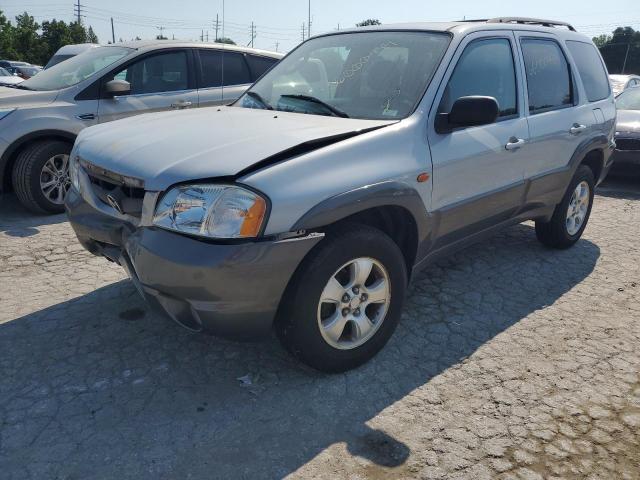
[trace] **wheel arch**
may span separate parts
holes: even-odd
[[[362,187],[330,197],[309,210],[294,225],[293,230],[318,230],[326,232],[346,223],[361,223],[377,228],[389,236],[398,246],[403,254],[409,275],[415,265],[421,245],[430,235],[430,224],[427,211],[422,199],[416,190],[405,183],[396,181],[387,181]]]
[[[606,171],[606,163],[611,154],[610,141],[606,135],[597,135],[582,142],[575,151],[570,163],[572,176],[580,165],[587,165],[592,171],[597,185],[603,180],[602,176]]]
[[[63,130],[48,129],[29,133],[15,140],[5,151],[0,159],[0,191],[5,192],[11,190],[11,173],[17,157],[20,152],[25,148],[34,143],[46,139],[50,139],[56,141],[64,141],[68,143],[73,144],[77,135]]]

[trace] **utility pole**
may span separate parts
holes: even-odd
[[[311,36],[311,27],[312,23],[311,16],[311,0],[308,0],[308,23],[307,34],[307,38],[310,38]]]
[[[254,47],[254,41],[256,37],[255,25],[253,21],[251,23],[251,37],[250,44],[253,49]]]
[[[84,7],[80,4],[80,0],[77,0],[77,2],[74,6],[74,13],[76,14],[77,18],[77,23],[80,24],[81,24],[81,8]]]
[[[209,34],[207,29],[206,34],[206,41],[208,44],[209,40]]]
[[[160,31],[160,39],[164,38],[163,37],[163,30],[166,28],[162,26],[158,26],[160,27],[155,27],[158,28]]]
[[[115,44],[115,40],[114,25],[113,17],[111,17],[111,21],[112,39],[112,43]]]
[[[275,43],[275,51],[278,52],[279,44],[279,43],[277,40]]]
[[[302,28],[302,40],[304,43],[305,39],[306,27],[304,22],[303,21]]]
[[[217,42],[219,37],[218,35],[219,25],[219,21],[218,14],[216,14],[215,27],[215,35],[214,42]]]
[[[200,41],[203,42],[204,42],[204,30],[201,30],[201,36]]]
[[[631,35],[628,42],[626,52],[621,73],[624,74],[625,72],[627,62],[631,44]]]

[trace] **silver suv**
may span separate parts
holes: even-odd
[[[141,113],[222,104],[235,100],[258,78],[281,58],[281,54],[218,44],[186,43],[163,41],[123,43],[94,48],[45,70],[32,78],[12,87],[0,87],[0,192],[14,189],[22,203],[33,212],[64,212],[64,197],[69,187],[68,170],[68,157],[76,135],[85,127]]]
[[[233,106],[204,109],[187,113],[153,114],[86,129],[78,138],[71,156],[72,188],[66,202],[70,222],[85,249],[121,264],[148,302],[189,329],[234,337],[267,334],[273,326],[286,348],[309,365],[324,371],[343,371],[367,361],[385,345],[400,319],[407,283],[414,273],[439,257],[510,225],[534,219],[538,239],[549,247],[566,248],[578,241],[588,223],[595,187],[610,166],[616,110],[603,61],[593,43],[570,26],[542,20],[503,18],[487,21],[384,26],[325,34],[302,43],[247,91]]]

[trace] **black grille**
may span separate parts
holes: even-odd
[[[633,151],[640,150],[640,138],[616,138],[615,143],[616,141],[616,149],[622,151]]]
[[[141,216],[144,194],[145,196],[145,191],[143,188],[133,187],[125,185],[120,182],[100,176],[90,171],[86,171],[92,186],[94,192],[99,199],[107,205],[113,207],[113,201],[117,202],[122,213],[138,217]]]

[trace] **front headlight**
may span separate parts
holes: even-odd
[[[17,109],[15,108],[12,108],[8,109],[0,109],[0,120],[1,120]]]
[[[259,234],[265,218],[267,207],[266,200],[258,194],[242,187],[232,185],[212,184],[195,184],[174,187],[163,196],[156,209],[153,222],[156,226],[183,233],[213,238],[250,238],[255,237]]]

